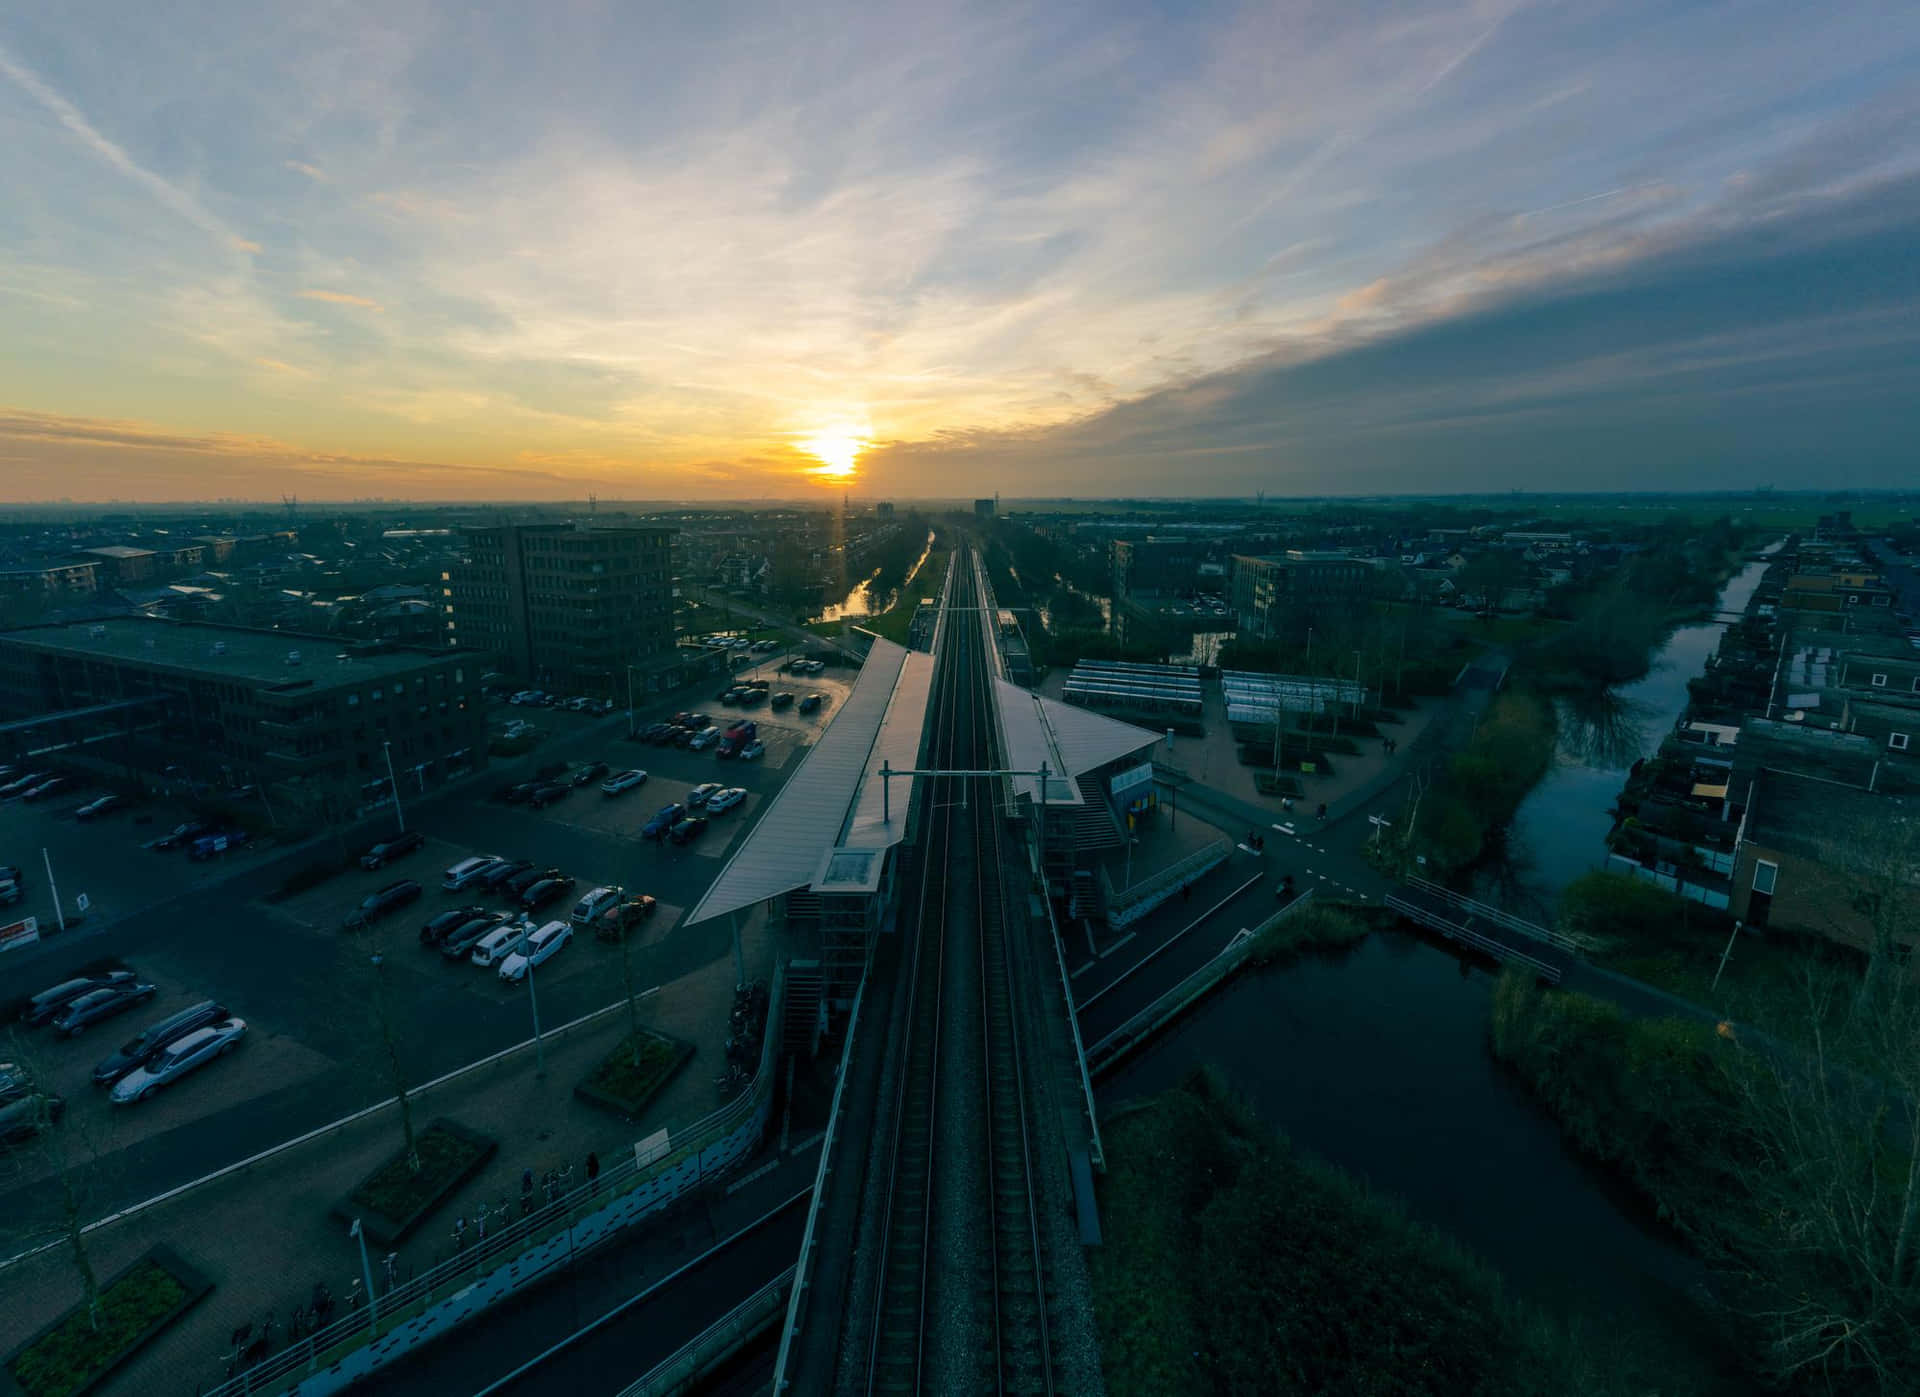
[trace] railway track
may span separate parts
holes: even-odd
[[[1037,1196],[1005,887],[998,777],[954,776],[929,780],[907,980],[905,1058],[895,1086],[879,1270],[869,1333],[865,1389],[869,1394],[945,1391],[1046,1394],[1055,1392],[1049,1330],[1046,1257]],[[956,550],[957,577],[940,655],[929,760],[937,769],[978,771],[998,767],[979,585],[968,553]],[[960,1153],[958,1161],[940,1157],[943,1142]]]

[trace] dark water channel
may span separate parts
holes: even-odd
[[[1201,1062],[1216,1065],[1266,1122],[1309,1151],[1405,1203],[1411,1215],[1455,1238],[1501,1273],[1511,1291],[1617,1339],[1631,1331],[1709,1371],[1719,1364],[1688,1295],[1706,1274],[1613,1179],[1569,1149],[1556,1126],[1492,1060],[1485,1045],[1493,975],[1413,936],[1378,932],[1350,953],[1241,976],[1108,1080],[1101,1093],[1105,1105],[1170,1088]]]
[[[1722,1370],[1722,1360],[1689,1295],[1700,1294],[1706,1272],[1620,1183],[1565,1145],[1558,1127],[1492,1060],[1486,1042],[1492,975],[1413,935],[1377,933],[1351,953],[1244,976],[1224,988],[1112,1078],[1101,1094],[1108,1103],[1169,1088],[1202,1062],[1218,1066],[1268,1123],[1311,1152],[1404,1202],[1412,1215],[1453,1237],[1500,1272],[1513,1291],[1626,1344],[1635,1333],[1660,1341],[1658,1350],[1701,1375]],[[1562,715],[1562,741],[1553,769],[1520,808],[1512,835],[1514,881],[1542,917],[1550,914],[1561,886],[1602,861],[1611,808],[1633,760],[1652,752],[1685,706],[1687,680],[1700,673],[1718,641],[1719,624],[1682,625],[1659,651],[1646,678]],[[1719,597],[1722,611],[1743,611],[1766,566],[1752,562],[1730,581]]]
[[[1706,622],[1680,626],[1655,654],[1648,673],[1640,680],[1584,700],[1558,702],[1559,744],[1552,768],[1521,804],[1506,837],[1506,859],[1482,875],[1483,894],[1518,913],[1551,923],[1561,889],[1579,875],[1604,865],[1612,807],[1634,762],[1655,752],[1686,706],[1688,681],[1702,674],[1724,628],[1720,623]],[[1720,591],[1718,614],[1743,614],[1768,564],[1750,562]]]

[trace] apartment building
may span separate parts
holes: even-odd
[[[450,644],[494,655],[503,668],[526,681],[609,696],[624,692],[627,666],[652,666],[674,650],[672,551],[675,528],[655,526],[592,527],[577,524],[513,525],[465,529],[466,559],[443,576],[444,629]]]
[[[1271,638],[1308,625],[1317,613],[1348,609],[1365,601],[1375,582],[1376,566],[1370,561],[1339,552],[1290,550],[1275,556],[1232,555],[1229,566],[1229,588],[1239,634],[1247,638]]]

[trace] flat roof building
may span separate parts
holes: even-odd
[[[260,783],[290,781],[366,800],[377,799],[386,786],[388,751],[405,790],[422,790],[485,761],[485,721],[479,690],[481,656],[436,647],[343,647],[333,638],[135,616],[32,628],[0,634],[0,713],[13,720],[56,719],[59,714],[153,698],[158,717],[117,755],[132,764],[159,771],[174,766],[207,780],[226,774]]]

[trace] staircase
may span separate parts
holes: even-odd
[[[825,978],[823,967],[818,960],[795,960],[788,963],[785,987],[785,1000],[781,1029],[782,1048],[789,1055],[812,1054],[824,1027],[824,1000]]]
[[[1095,798],[1081,806],[1073,807],[1071,830],[1074,849],[1081,852],[1123,847],[1125,836],[1109,804],[1104,798]]]

